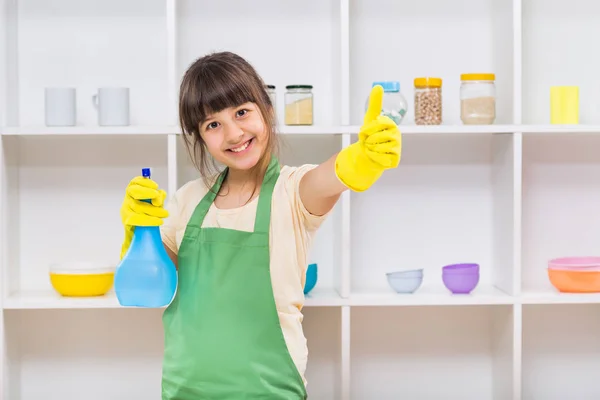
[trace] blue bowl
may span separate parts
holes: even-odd
[[[421,285],[423,280],[423,276],[407,277],[398,277],[387,273],[387,279],[389,284],[394,291],[398,293],[414,293]]]
[[[388,279],[389,277],[396,278],[416,278],[423,277],[423,268],[420,269],[402,270],[387,273]]]
[[[316,263],[311,263],[313,264],[309,264],[306,273],[306,279],[305,283],[304,292],[305,295],[309,293],[315,286],[317,282],[317,272],[318,268]]]

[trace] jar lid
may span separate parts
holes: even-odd
[[[386,92],[399,92],[400,90],[400,82],[396,81],[375,81],[377,82],[373,82],[372,87],[379,85],[383,87],[385,93]]]
[[[265,86],[269,89],[274,89],[277,87],[274,85],[267,85]]]
[[[301,85],[288,85],[287,84],[286,89],[311,89],[314,87],[311,85],[305,85],[299,84]]]
[[[429,77],[420,77],[414,79],[414,86],[417,87],[441,87],[442,85],[442,80],[441,78]]]
[[[495,74],[491,73],[464,73],[466,74],[461,74],[461,80],[466,81],[491,81],[495,80]]]

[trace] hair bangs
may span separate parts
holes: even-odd
[[[199,92],[198,103],[195,108],[200,110],[200,123],[207,119],[211,115],[219,112],[227,108],[236,107],[248,102],[252,102],[257,103],[257,94],[253,92],[252,82],[244,79],[244,75],[239,73],[238,71],[221,68],[206,68],[206,75],[198,82]]]

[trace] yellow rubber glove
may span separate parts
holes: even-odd
[[[359,132],[359,140],[341,151],[337,156],[335,171],[339,180],[350,189],[356,192],[365,191],[375,183],[386,169],[396,168],[400,162],[401,154],[401,134],[396,124],[389,117],[381,115],[383,96],[383,88],[379,84],[372,88],[369,100],[369,106],[364,117],[364,122]]]
[[[168,213],[163,207],[166,196],[166,192],[158,188],[158,184],[150,179],[139,176],[131,180],[126,189],[126,193],[120,211],[121,219],[125,229],[125,237],[122,246],[120,258],[122,259],[129,248],[132,239],[135,226],[159,226],[163,224],[163,219],[167,217]],[[146,199],[151,200],[151,203],[141,201]]]

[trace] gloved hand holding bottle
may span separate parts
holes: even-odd
[[[125,229],[125,237],[122,246],[120,258],[122,259],[129,248],[132,239],[135,226],[161,226],[164,218],[168,217],[168,212],[163,207],[166,196],[166,192],[158,187],[157,183],[151,179],[140,176],[137,176],[130,181],[126,189],[126,193],[120,211],[121,219]],[[142,201],[144,200],[150,200],[150,202]]]
[[[364,122],[359,132],[359,140],[341,151],[336,158],[335,172],[339,180],[350,189],[356,192],[365,191],[375,183],[386,169],[396,168],[400,162],[401,154],[401,134],[398,127],[389,117],[381,115],[384,89],[379,84],[372,88],[369,100],[369,106],[364,117]]]

